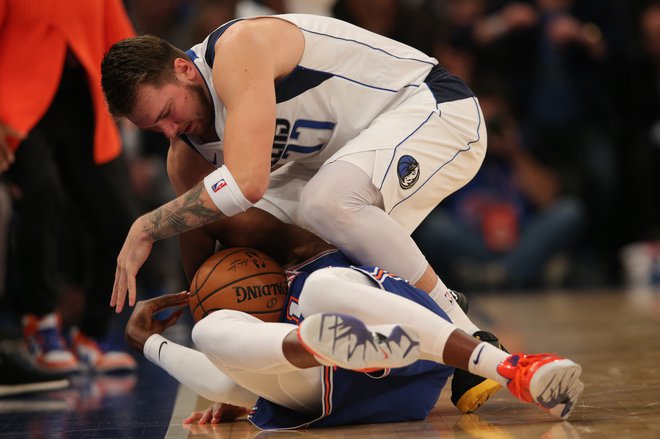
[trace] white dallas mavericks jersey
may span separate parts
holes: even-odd
[[[273,16],[290,22],[301,28],[305,41],[305,49],[300,63],[289,75],[276,83],[276,128],[272,152],[272,166],[292,161],[300,162],[311,168],[318,168],[330,157],[364,129],[380,114],[394,107],[421,86],[433,67],[437,65],[436,60],[411,47],[339,20],[327,17],[301,14],[286,14]],[[241,19],[221,25],[201,43],[187,51],[205,80],[213,100],[216,131],[220,141],[201,145],[183,135],[184,140],[199,151],[206,159],[217,167],[222,165],[223,139],[226,111],[215,92],[212,76],[216,41],[227,28]],[[373,145],[375,151],[380,145]]]

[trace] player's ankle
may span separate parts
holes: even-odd
[[[483,377],[492,379],[502,385],[505,386],[510,381],[498,372],[498,366],[510,355],[487,342],[480,342],[472,353],[468,365],[469,372]]]

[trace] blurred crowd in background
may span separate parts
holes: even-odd
[[[480,171],[469,184],[442,202],[412,235],[434,268],[450,288],[472,293],[631,286],[660,288],[660,0],[119,0],[55,2],[18,0],[0,4],[0,139],[6,151],[6,138],[21,136],[15,162],[0,159],[0,341],[22,339],[31,362],[51,375],[24,375],[29,368],[4,353],[11,350],[0,345],[1,384],[0,395],[21,391],[20,383],[48,380],[81,370],[107,372],[136,369],[136,361],[123,352],[123,326],[127,312],[115,319],[108,305],[117,255],[132,219],[174,198],[166,173],[167,139],[160,134],[140,131],[125,120],[119,121],[119,135],[101,102],[100,60],[107,46],[134,33],[158,35],[185,50],[202,41],[214,29],[232,18],[283,13],[309,13],[333,16],[410,45],[437,58],[445,68],[468,83],[480,100],[488,133],[488,152]],[[158,242],[137,279],[141,298],[187,289],[175,239]],[[15,118],[20,112],[30,123]],[[61,27],[55,33],[51,21]]]
[[[469,84],[481,102],[488,131],[488,153],[483,166],[472,182],[440,204],[413,236],[447,286],[469,292],[546,289],[551,287],[586,288],[621,285],[627,282],[660,283],[660,1],[569,0],[123,0],[136,33],[159,35],[184,50],[203,40],[218,25],[237,17],[283,13],[311,13],[333,16],[410,45],[436,57],[443,66]],[[128,165],[130,185],[140,213],[153,209],[173,197],[165,171],[168,141],[162,135],[140,131],[125,121],[120,121],[124,158]],[[80,281],[75,278],[85,263],[86,240],[80,238],[82,230],[71,209],[59,233],[64,243],[59,261],[70,276],[62,280],[60,308],[64,318],[80,307]],[[138,280],[143,297],[187,288],[180,264],[175,239],[157,244]],[[22,195],[0,179],[0,291],[11,292],[12,242],[12,206]],[[12,294],[4,294],[4,303],[12,307]],[[109,290],[93,293],[109,298]]]
[[[156,34],[185,49],[201,41],[218,25],[236,17],[278,13],[313,13],[333,16],[410,45],[436,57],[443,66],[469,84],[481,102],[489,134],[487,159],[474,181],[442,203],[413,235],[437,272],[454,288],[475,291],[561,287],[597,287],[621,284],[635,275],[638,282],[660,282],[660,55],[660,1],[573,0],[253,0],[125,0],[125,4],[138,33]],[[167,143],[160,135],[138,132],[124,125],[125,147],[130,161],[133,187],[147,210],[171,197],[163,170]],[[152,264],[153,288],[169,277],[168,286],[179,281],[173,278],[175,258],[168,256]],[[175,244],[162,253],[176,252]]]

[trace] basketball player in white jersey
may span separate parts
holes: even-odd
[[[478,101],[464,83],[439,66],[436,60],[410,47],[343,22],[327,17],[294,14],[234,20],[223,25],[186,53],[157,38],[145,36],[125,40],[112,47],[102,63],[102,85],[111,111],[117,116],[125,116],[141,128],[163,132],[171,141],[167,168],[178,198],[136,220],[119,255],[111,303],[120,312],[127,297],[131,306],[136,300],[135,275],[150,253],[154,241],[188,232],[182,241],[183,248],[195,242],[195,228],[241,212],[255,205],[283,220],[309,228],[363,265],[378,265],[409,280],[432,297],[459,328],[472,335],[479,331],[459,307],[409,235],[441,200],[467,183],[476,173],[486,152],[486,131]]]

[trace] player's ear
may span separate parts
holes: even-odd
[[[195,67],[191,61],[183,58],[176,58],[173,63],[173,66],[175,74],[178,79],[185,79],[192,80],[195,75]]]

